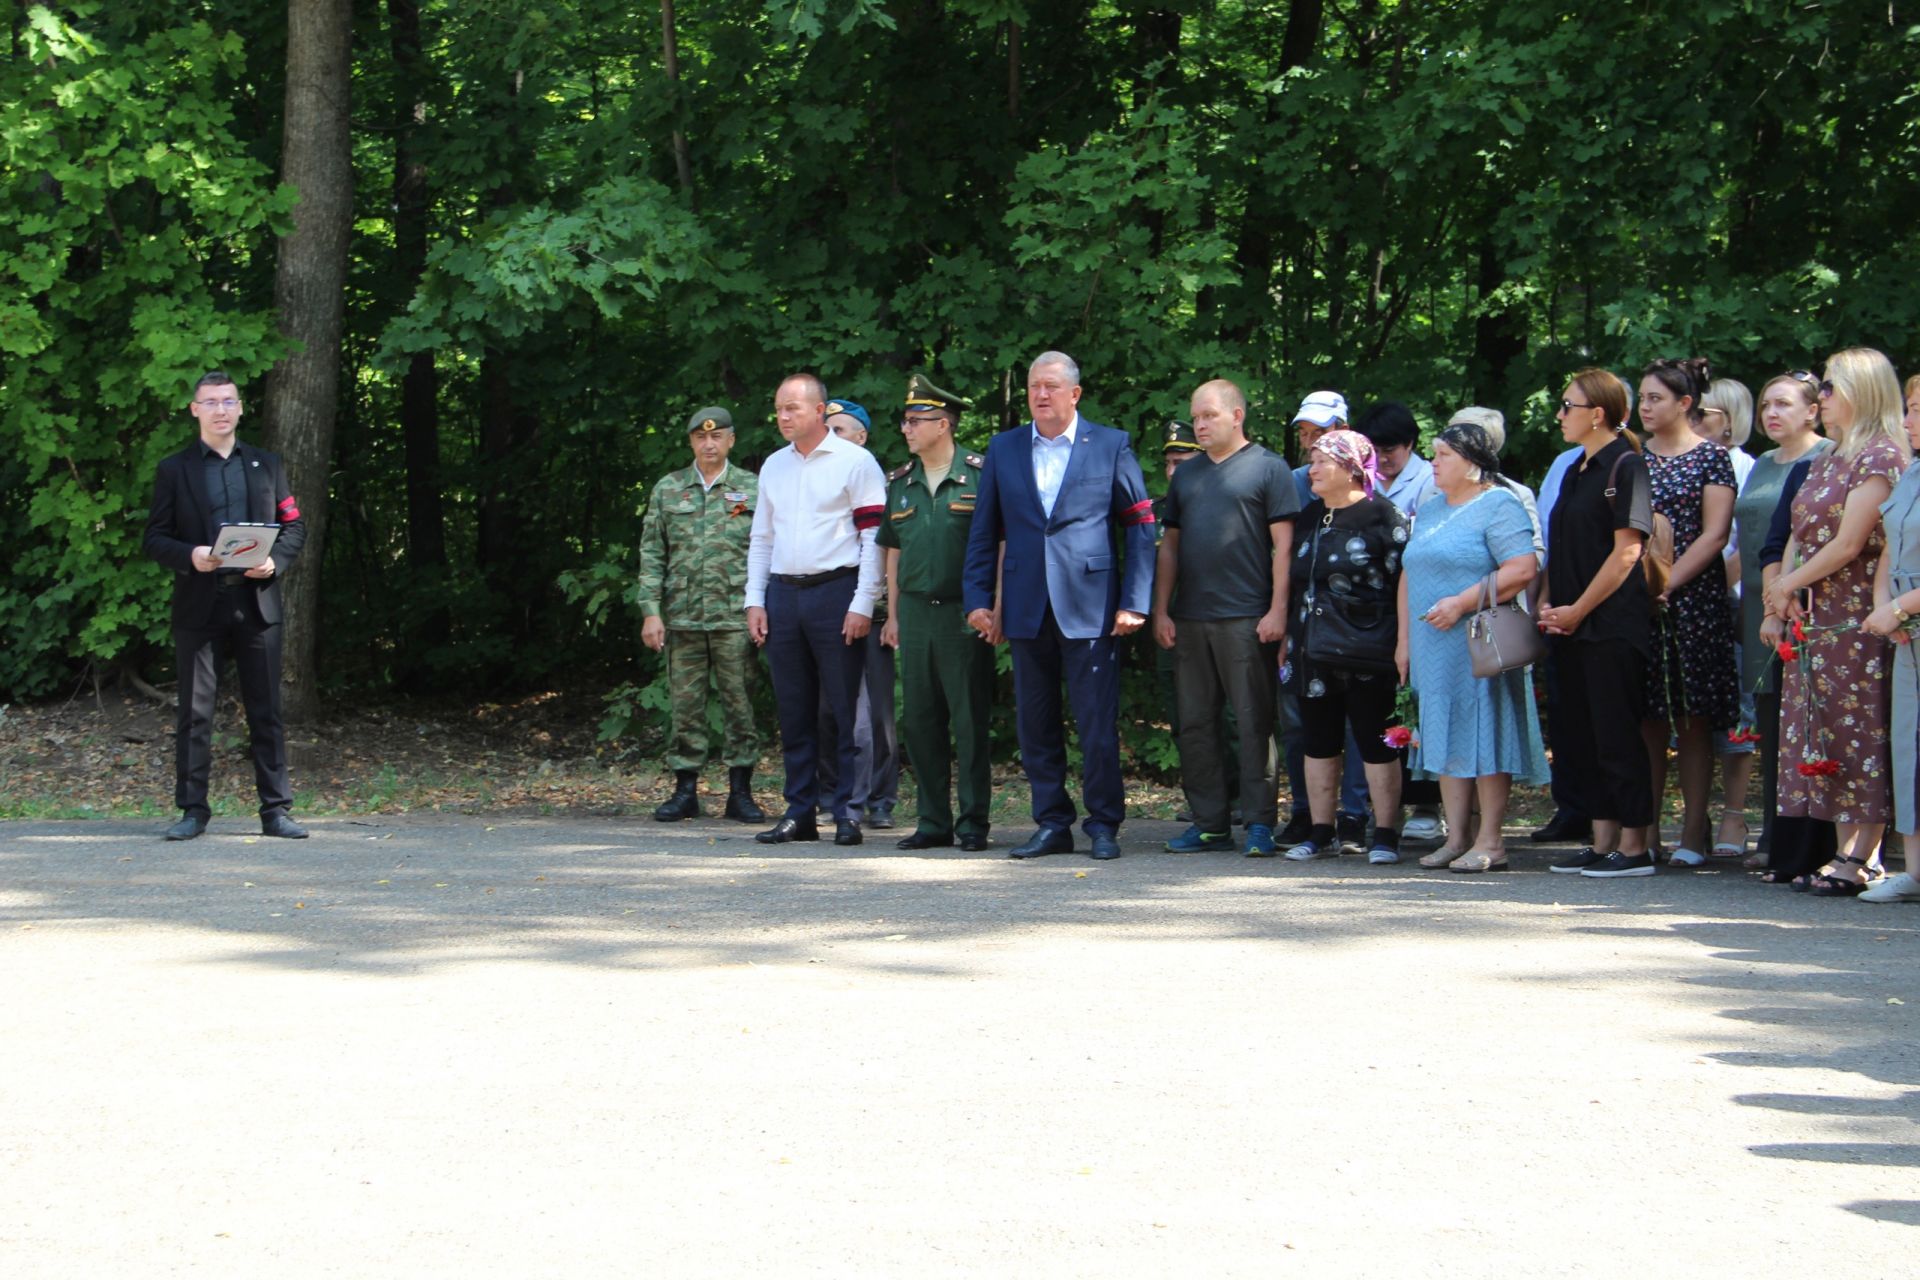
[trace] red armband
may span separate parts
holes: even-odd
[[[291,494],[277,503],[278,518],[281,523],[288,523],[300,519],[300,513],[297,507],[295,498]]]
[[[852,512],[853,520],[856,530],[863,531],[874,529],[880,525],[884,511],[884,504],[868,506],[855,507]]]
[[[1121,523],[1128,527],[1154,523],[1155,519],[1150,498],[1135,504],[1121,513]]]

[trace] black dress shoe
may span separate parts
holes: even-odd
[[[1121,853],[1119,844],[1116,836],[1105,832],[1092,835],[1090,857],[1097,860],[1108,860],[1118,858]]]
[[[838,846],[855,846],[863,843],[863,836],[860,823],[852,819],[836,820],[836,832],[833,843]]]
[[[204,816],[190,813],[183,815],[181,819],[165,830],[164,837],[167,841],[182,841],[196,838],[206,830],[207,820]]]
[[[265,836],[289,839],[307,839],[309,834],[305,828],[296,823],[284,813],[277,812],[262,819],[262,831]]]
[[[1530,840],[1538,843],[1583,842],[1591,836],[1591,825],[1589,821],[1558,810],[1545,825],[1531,833]]]
[[[1025,859],[1060,853],[1071,853],[1074,849],[1072,832],[1042,827],[1024,843],[1010,850],[1008,856],[1015,859]]]
[[[970,834],[959,837],[959,848],[964,851],[971,852],[983,851],[989,848],[992,843],[986,834]]]
[[[771,829],[756,834],[755,839],[758,843],[773,844],[802,841],[814,841],[818,839],[817,827],[814,818],[799,819],[790,816],[781,818]]]
[[[954,842],[953,837],[935,835],[915,830],[916,831],[896,841],[896,847],[903,850],[915,850],[938,847],[951,847]]]

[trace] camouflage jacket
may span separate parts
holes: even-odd
[[[641,542],[638,599],[643,617],[660,616],[670,630],[744,630],[748,545],[757,497],[757,477],[729,461],[717,483],[704,490],[697,468],[691,466],[663,477],[654,487],[646,507]]]

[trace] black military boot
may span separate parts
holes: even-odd
[[[765,820],[765,814],[757,804],[751,791],[752,766],[731,766],[729,770],[729,792],[724,816],[737,821],[757,823]]]
[[[655,809],[653,816],[656,821],[667,822],[699,817],[701,813],[698,798],[698,772],[694,770],[675,770],[676,789],[668,800]]]

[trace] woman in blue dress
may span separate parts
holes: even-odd
[[[1497,599],[1506,602],[1525,590],[1538,574],[1531,521],[1521,500],[1504,484],[1490,437],[1477,423],[1453,423],[1438,436],[1433,455],[1434,479],[1442,499],[1421,505],[1406,552],[1399,610],[1403,663],[1419,707],[1418,742],[1410,761],[1413,768],[1440,778],[1449,834],[1448,843],[1420,860],[1422,866],[1464,872],[1503,870],[1507,865],[1503,828],[1512,779],[1544,783],[1548,772],[1528,669],[1513,670],[1485,679],[1474,676],[1467,647],[1467,619],[1475,612],[1484,580],[1494,574]],[[1481,826],[1472,837],[1471,813],[1477,791]]]
[[[1891,748],[1895,825],[1903,838],[1904,871],[1884,878],[1858,895],[1863,902],[1920,901],[1920,668],[1909,623],[1920,614],[1920,464],[1907,467],[1881,511],[1887,546],[1876,571],[1873,612],[1862,621],[1862,630],[1894,640]],[[1906,381],[1903,425],[1913,450],[1920,451],[1920,375]]]

